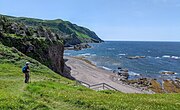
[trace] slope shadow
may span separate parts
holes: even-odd
[[[68,78],[72,80],[76,80],[75,79],[72,75],[71,77],[71,70],[72,70],[68,65],[67,67],[66,63],[68,60],[69,59],[64,59],[64,71],[63,72],[66,78]]]

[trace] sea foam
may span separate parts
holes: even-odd
[[[84,54],[80,54],[76,56],[85,56],[83,57],[91,56],[91,54],[89,53],[82,53]]]
[[[171,58],[174,59],[180,59],[180,57],[176,56],[172,56]]]
[[[170,58],[172,57],[168,55],[164,55],[161,57],[166,58]]]
[[[120,56],[125,56],[127,54],[117,54]]]
[[[109,68],[104,66],[100,66],[100,68],[102,68],[106,70],[110,71],[113,70]]]
[[[71,55],[71,53],[64,53],[64,55],[68,55],[67,56]]]
[[[130,71],[129,74],[129,75],[134,76],[140,76],[140,74]]]
[[[167,58],[176,59],[180,59],[180,57],[179,56],[175,56],[165,55],[161,57],[163,58]]]

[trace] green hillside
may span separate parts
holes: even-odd
[[[96,35],[96,33],[84,27],[76,25],[77,24],[72,24],[72,23],[68,21],[64,21],[60,19],[50,20],[45,20],[32,18],[20,17],[16,17],[2,15],[13,21],[17,23],[23,23],[25,25],[30,26],[34,28],[37,27],[42,26],[49,29],[60,37],[64,39],[66,45],[73,45],[81,43],[87,43],[94,42],[98,43],[103,41]]]
[[[99,91],[99,92],[88,89],[82,86],[76,84],[76,82],[72,81],[61,76],[55,73],[48,68],[37,61],[21,53],[15,48],[10,48],[5,46],[0,43],[0,110],[14,109],[18,110],[19,109],[23,109],[27,110],[32,109],[46,109],[69,110],[127,110],[178,110],[180,107],[180,94],[155,94],[151,95],[145,94],[126,94],[118,92],[112,91]],[[30,65],[31,69],[31,83],[27,84],[23,83],[23,74],[21,71],[22,66],[26,61],[30,61],[32,64]]]

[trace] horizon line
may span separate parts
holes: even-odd
[[[143,40],[145,41],[141,40],[137,41],[139,40],[102,40],[106,42],[107,41],[116,41],[129,42],[180,42],[180,41],[162,41],[164,40],[160,41],[161,40],[153,41],[148,40],[150,41],[147,40]]]

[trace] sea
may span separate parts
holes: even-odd
[[[65,50],[64,55],[67,56],[82,56],[97,66],[97,67],[105,69],[109,71],[113,71],[118,69],[118,67],[125,68],[129,70],[130,75],[129,79],[133,79],[141,77],[145,77],[157,79],[171,79],[180,78],[180,42],[147,42],[139,41],[141,42],[133,41],[106,41],[102,43],[91,43],[92,48],[84,49],[79,51],[71,50]],[[162,75],[161,72],[164,71],[172,71],[176,73],[173,75]],[[129,59],[130,56],[145,56],[145,58],[133,59]]]

